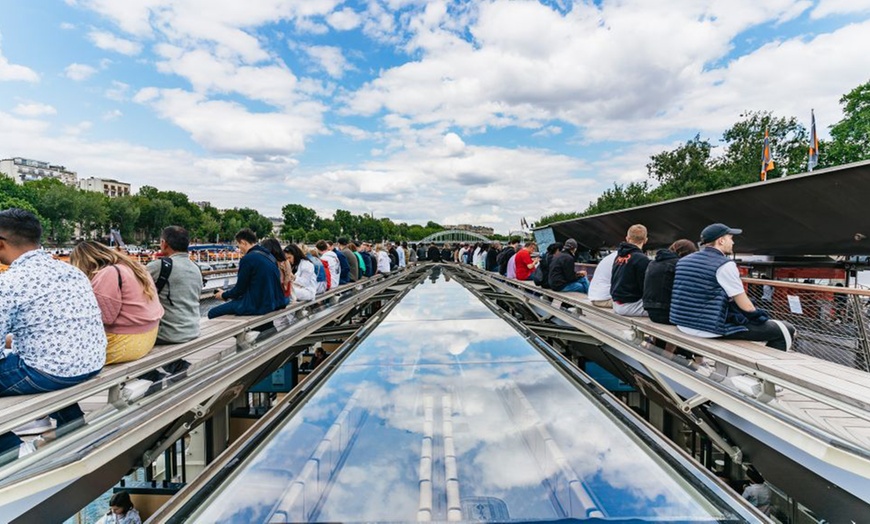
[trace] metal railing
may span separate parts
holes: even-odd
[[[793,348],[798,352],[864,371],[870,371],[870,340],[867,335],[870,324],[870,291],[858,289],[763,279],[744,278],[748,295],[757,306],[767,310],[773,319],[789,321],[798,329]]]

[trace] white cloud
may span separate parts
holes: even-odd
[[[164,60],[158,63],[158,69],[162,72],[176,74],[186,78],[197,92],[205,94],[221,93],[238,93],[250,99],[265,102],[278,107],[292,106],[300,102],[302,86],[294,74],[282,64],[259,66],[244,66],[221,58],[204,49],[185,50],[179,47],[161,43],[155,49]]]
[[[111,33],[103,31],[97,31],[95,30],[88,33],[88,37],[94,45],[103,50],[115,52],[129,56],[134,56],[140,53],[142,48],[140,43],[119,37]]]
[[[92,128],[93,126],[92,122],[88,121],[82,121],[76,124],[64,126],[64,132],[68,135],[73,136],[77,136],[84,133]]]
[[[662,109],[679,100],[680,95],[700,83],[709,65],[730,53],[733,38],[750,27],[767,20],[788,20],[807,8],[806,1],[781,0],[756,6],[747,0],[741,0],[734,5],[629,1],[591,5],[576,4],[566,16],[540,3],[495,1],[478,5],[467,31],[473,35],[473,42],[466,41],[464,32],[446,30],[452,14],[431,4],[422,12],[414,15],[407,26],[416,30],[408,46],[422,58],[388,69],[351,96],[348,110],[371,115],[383,110],[410,118],[416,124],[446,123],[468,129],[515,126],[542,130],[550,120],[561,120],[584,128],[597,119],[618,122],[654,119]]]
[[[502,231],[517,225],[521,216],[536,217],[546,212],[575,210],[595,198],[598,189],[587,165],[577,159],[540,150],[463,145],[461,138],[453,132],[444,135],[418,136],[408,142],[414,143],[382,159],[365,162],[355,169],[325,169],[315,174],[324,184],[310,184],[308,175],[286,181],[291,189],[310,192],[310,200],[322,206],[372,212],[377,216],[389,216],[394,220],[424,223],[428,220],[492,225]],[[306,175],[308,171],[303,164],[299,169]]]
[[[68,22],[63,22],[58,26],[63,30],[72,30],[76,28],[77,27],[73,24]]]
[[[119,118],[124,115],[120,110],[116,109],[114,110],[108,111],[103,114],[102,119],[105,121],[111,121]]]
[[[31,69],[25,66],[9,63],[9,62],[2,52],[2,46],[0,46],[0,81],[14,81],[39,82],[39,75]]]
[[[75,81],[81,81],[90,77],[97,72],[97,69],[89,65],[76,63],[72,63],[64,69],[65,76]]]
[[[115,101],[124,101],[127,99],[130,86],[128,84],[115,80],[111,81],[111,87],[105,90],[104,94],[108,98]]]
[[[339,31],[347,31],[357,28],[362,22],[361,16],[350,8],[344,8],[328,15],[327,20],[330,26]]]
[[[169,120],[179,127],[190,133],[192,139],[211,152],[219,154],[235,154],[265,157],[272,155],[288,155],[304,151],[306,138],[322,130],[319,106],[310,104],[297,104],[292,112],[252,113],[239,104],[225,101],[208,100],[201,95],[177,89],[166,89],[146,88],[138,92],[133,101],[149,105],[163,118]]]
[[[19,115],[27,117],[36,117],[54,115],[58,112],[56,110],[53,106],[46,104],[34,102],[28,103],[19,103],[13,110],[13,112]]]
[[[133,184],[135,190],[142,185],[152,185],[161,189],[181,191],[189,195],[192,200],[207,200],[221,208],[245,206],[253,207],[265,214],[279,214],[281,203],[291,201],[293,195],[276,183],[291,175],[296,166],[295,161],[282,158],[263,159],[212,157],[202,157],[180,149],[155,149],[122,140],[90,140],[82,133],[92,126],[88,121],[60,129],[52,123],[37,119],[20,118],[12,114],[0,112],[0,120],[6,124],[0,127],[0,141],[8,151],[28,151],[30,156],[65,165],[89,176],[119,179]]]
[[[318,65],[322,69],[332,78],[341,78],[345,72],[351,67],[344,56],[341,48],[333,46],[308,46],[304,50]]]
[[[870,0],[820,0],[817,6],[811,11],[811,18],[815,19],[819,19],[834,15],[844,15],[864,13],[870,12]]]
[[[699,132],[713,140],[746,109],[773,109],[778,115],[806,117],[814,107],[822,131],[839,118],[838,96],[866,81],[870,63],[870,23],[858,16],[835,30],[806,25],[807,20],[866,12],[868,1],[808,0],[733,1],[611,0],[572,3],[569,11],[532,1],[489,0],[481,2],[381,0],[347,6],[339,0],[270,0],[266,2],[215,2],[207,0],[77,0],[76,5],[92,9],[117,27],[90,32],[122,40],[129,53],[153,42],[154,56],[136,62],[141,67],[155,67],[167,77],[143,84],[140,77],[104,86],[106,98],[117,101],[135,100],[187,134],[204,149],[202,155],[141,149],[135,158],[158,157],[157,168],[179,173],[207,199],[278,209],[277,199],[285,194],[319,209],[345,208],[408,221],[478,222],[502,229],[515,226],[520,215],[530,219],[554,211],[580,210],[613,182],[644,180],[649,155],[670,148]],[[336,153],[334,159],[300,157],[313,137],[328,133],[373,142],[353,145],[369,151],[369,158]],[[314,76],[287,66],[280,56],[288,39],[327,73]],[[159,187],[178,188],[178,179],[131,168],[130,173]],[[357,30],[370,39],[355,48],[336,43],[336,32]],[[64,142],[50,141],[58,154],[69,151],[86,166],[91,158],[67,146],[82,137],[63,136]],[[89,120],[114,115],[103,106]],[[38,81],[36,73],[24,67],[26,80]],[[0,54],[0,80],[7,61]],[[189,162],[181,169],[172,169],[177,161]],[[590,151],[595,160],[577,159]],[[793,34],[805,26],[810,35]]]
[[[351,137],[354,141],[378,138],[382,138],[382,135],[377,133],[373,133],[364,129],[355,126],[343,125],[337,125],[333,127],[341,133]]]
[[[449,133],[444,136],[443,143],[447,150],[447,154],[450,156],[461,156],[464,151],[466,146],[463,140],[455,133]]]
[[[127,0],[120,2],[113,0],[80,0],[78,3],[97,12],[113,21],[125,32],[142,37],[151,36],[151,20],[152,10],[157,11],[167,8],[171,2],[167,0]]]

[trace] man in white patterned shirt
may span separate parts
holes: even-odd
[[[78,384],[96,375],[105,363],[106,338],[99,309],[88,278],[77,268],[55,260],[39,246],[42,230],[39,220],[30,212],[19,209],[0,210],[0,263],[9,265],[9,269],[0,275],[0,333],[6,340],[5,356],[0,359],[0,396],[24,395],[58,390]],[[62,425],[83,416],[76,404],[51,415]],[[11,434],[0,435],[0,451],[16,445],[18,438]]]

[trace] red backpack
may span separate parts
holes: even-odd
[[[324,267],[326,275],[327,289],[327,290],[332,288],[333,287],[331,279],[331,273],[329,269],[329,265],[327,261],[323,259],[321,259],[321,261]]]

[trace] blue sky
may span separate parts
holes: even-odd
[[[491,1],[189,0],[3,0],[0,21],[0,158],[21,156],[65,165],[83,177],[105,177],[185,192],[194,200],[207,200],[219,207],[253,207],[274,216],[285,203],[302,203],[329,217],[338,208],[411,222],[470,223],[493,226],[502,233],[553,211],[581,210],[611,184],[644,179],[649,156],[700,135],[714,140],[746,110],[766,110],[807,121],[814,107],[821,136],[841,117],[838,98],[870,77],[870,0],[747,0]]]

